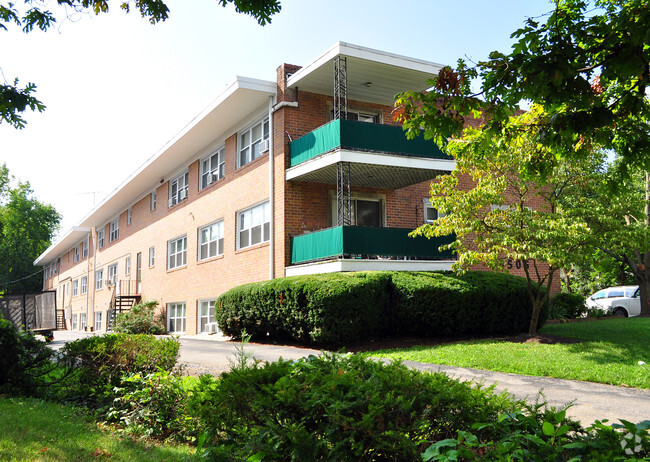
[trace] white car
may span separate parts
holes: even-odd
[[[599,291],[587,298],[585,302],[588,308],[596,308],[618,316],[626,317],[631,316],[638,316],[641,311],[640,291],[638,286],[620,286],[616,287],[612,287]]]

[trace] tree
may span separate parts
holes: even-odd
[[[0,263],[0,292],[22,292],[39,291],[42,287],[42,269],[33,265],[33,261],[50,245],[53,236],[58,227],[60,216],[52,206],[43,204],[33,197],[33,193],[28,183],[18,182],[15,187],[10,186],[12,182],[6,165],[1,165],[0,170]]]
[[[449,136],[460,136],[467,122],[475,117],[484,116],[483,130],[498,135],[516,111],[520,102],[526,100],[541,106],[548,117],[543,120],[534,120],[534,140],[542,146],[556,148],[561,155],[558,159],[584,158],[590,155],[589,143],[596,143],[621,155],[621,166],[634,165],[650,171],[650,101],[648,97],[650,78],[650,3],[646,0],[554,0],[554,10],[548,14],[545,22],[530,18],[523,27],[512,34],[517,40],[509,54],[493,51],[487,60],[469,68],[461,59],[456,69],[444,68],[428,92],[407,92],[398,99],[398,115],[412,136],[423,126],[425,135],[443,145]],[[480,78],[480,91],[472,93],[470,82],[476,77]],[[539,167],[548,167],[548,162],[538,162]],[[529,130],[524,124],[517,129]]]
[[[36,85],[32,82],[21,88],[20,81],[16,79],[11,83],[0,84],[0,124],[4,121],[17,128],[24,128],[26,123],[22,115],[27,110],[43,112],[45,108],[44,104],[35,97]],[[46,9],[48,2],[33,2],[29,0],[25,0],[25,7],[21,10],[13,3],[0,4],[0,29],[8,31],[8,26],[16,26],[22,28],[23,32],[30,33],[36,28],[46,31],[56,23],[56,17],[50,10]],[[280,0],[217,0],[220,5],[224,7],[232,3],[238,13],[248,14],[257,20],[258,24],[263,26],[271,22],[271,16],[281,10]],[[135,2],[123,1],[119,7],[128,14],[133,6],[152,24],[167,20],[170,10],[163,0],[135,0]],[[109,12],[108,0],[56,0],[56,4],[66,17],[70,10],[75,12],[90,11],[97,15]]]
[[[589,230],[585,223],[563,214],[560,200],[574,189],[582,187],[584,172],[590,162],[599,162],[593,157],[580,163],[556,163],[545,171],[544,177],[529,169],[532,156],[555,157],[555,151],[538,147],[534,135],[528,130],[520,130],[521,125],[536,126],[535,121],[544,119],[545,115],[538,106],[526,114],[511,118],[508,129],[500,138],[479,129],[467,128],[463,138],[451,140],[446,147],[456,162],[456,170],[431,184],[431,203],[441,214],[432,224],[424,224],[412,233],[429,237],[456,234],[457,240],[445,247],[454,249],[458,257],[454,267],[461,270],[481,263],[494,270],[507,270],[514,266],[523,268],[533,309],[529,330],[530,334],[536,334],[539,315],[549,296],[551,287],[559,269],[583,246]],[[459,189],[461,182],[468,184]]]

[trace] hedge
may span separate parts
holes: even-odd
[[[390,335],[425,335],[429,336],[466,334],[483,335],[520,333],[528,328],[532,311],[525,279],[505,274],[476,271],[459,276],[449,272],[371,272],[337,273],[290,277],[239,286],[224,293],[217,299],[215,313],[217,322],[225,334],[239,339],[245,330],[253,339],[288,340],[306,344],[344,345],[351,342]],[[540,317],[541,324],[546,319],[547,311],[546,307]]]

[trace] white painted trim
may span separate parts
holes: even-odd
[[[285,267],[285,276],[309,275],[314,274],[342,272],[375,271],[450,271],[454,260],[378,260],[356,259],[342,259],[340,260],[332,260]]]
[[[363,164],[389,166],[442,171],[447,171],[452,172],[455,168],[455,161],[448,159],[435,159],[397,155],[386,153],[374,153],[337,149],[337,150],[318,156],[288,169],[285,174],[286,180],[292,180],[307,174],[341,162],[347,162]]]

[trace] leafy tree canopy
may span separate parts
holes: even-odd
[[[452,136],[460,136],[467,121],[483,117],[483,130],[498,134],[508,129],[527,130],[525,126],[508,126],[507,119],[516,112],[520,101],[528,101],[541,106],[548,117],[535,121],[535,142],[541,146],[558,148],[562,158],[587,157],[592,150],[589,144],[596,143],[603,148],[616,151],[621,157],[623,165],[633,164],[650,170],[650,101],[648,97],[650,73],[650,2],[646,0],[554,0],[554,10],[544,17],[528,19],[523,27],[512,34],[516,41],[509,53],[493,51],[487,60],[470,67],[460,59],[457,68],[443,68],[428,92],[408,92],[399,96],[396,105],[396,118],[402,121],[410,136],[415,136],[423,126],[425,136],[443,144]],[[479,78],[481,87],[479,93],[473,93],[470,84],[474,78]],[[532,165],[543,167],[549,163],[532,160]],[[536,149],[537,154],[544,155],[544,150]]]
[[[0,170],[0,263],[0,292],[13,293],[37,291],[42,289],[42,268],[34,267],[33,262],[49,245],[60,220],[60,216],[52,206],[43,204],[33,197],[33,193],[28,183],[19,182],[14,186],[6,165],[1,165]]]
[[[0,30],[6,30],[10,27],[20,27],[24,33],[31,33],[35,28],[46,31],[55,24],[57,20],[55,14],[47,7],[52,4],[67,17],[72,12],[88,11],[97,15],[109,12],[109,0],[63,0],[34,2],[30,0],[25,0],[25,5],[21,8],[12,2],[0,3]],[[0,123],[6,122],[18,129],[24,128],[26,123],[22,115],[27,110],[43,112],[45,108],[44,104],[35,97],[36,86],[33,82],[21,87],[19,80],[15,79],[12,83],[6,83],[0,84]],[[237,12],[253,16],[262,27],[271,22],[271,16],[281,10],[280,0],[217,0],[220,5],[225,7],[229,4],[233,4]],[[152,25],[168,19],[170,11],[163,0],[135,0],[119,2],[119,7],[127,13],[136,8]]]

